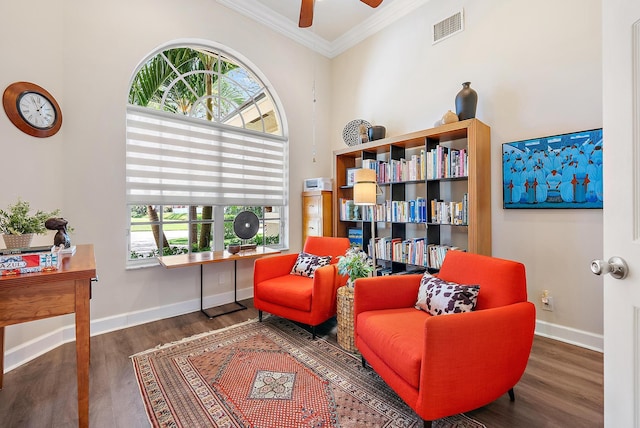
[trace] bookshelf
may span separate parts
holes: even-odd
[[[444,255],[449,248],[457,248],[480,254],[491,255],[491,157],[490,127],[475,118],[434,128],[366,143],[355,147],[334,151],[335,178],[334,207],[334,232],[336,236],[347,236],[361,235],[363,249],[371,251],[371,220],[375,218],[375,239],[373,245],[381,274],[393,274],[426,270],[437,271]],[[350,178],[355,168],[375,168],[380,191],[375,208],[352,205],[353,187]]]

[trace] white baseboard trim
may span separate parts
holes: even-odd
[[[90,328],[91,336],[98,335],[146,323],[189,313],[200,310],[200,299],[194,299],[188,301],[126,313],[104,318],[92,320]],[[4,371],[6,373],[66,343],[75,341],[75,325],[71,324],[45,334],[12,348],[5,350]],[[205,297],[203,303],[204,308],[209,308],[232,302],[234,298],[233,291],[222,293]],[[237,289],[237,297],[239,301],[253,297],[253,288]]]
[[[537,320],[536,323],[535,333],[536,335],[556,340],[588,349],[600,352],[602,353],[604,348],[604,336],[584,331],[539,320]]]
[[[91,321],[91,336],[94,336],[142,324],[193,312],[200,310],[200,299],[194,299],[188,301],[121,314]],[[6,351],[4,373],[8,372],[65,343],[75,341],[75,326],[71,324],[44,335],[40,336]],[[549,338],[603,353],[604,340],[603,336],[572,328],[537,320],[535,334],[540,336]],[[203,304],[206,309],[234,301],[233,291],[222,293],[205,297]],[[246,288],[237,290],[238,301],[253,297],[253,288]]]

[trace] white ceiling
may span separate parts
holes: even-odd
[[[410,12],[424,4],[430,0],[384,0],[378,8],[372,8],[358,0],[316,0],[314,14],[313,25],[308,28],[298,28],[301,0],[216,0],[220,3],[273,29],[326,56],[331,58],[341,53]]]

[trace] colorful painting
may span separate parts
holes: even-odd
[[[503,208],[603,208],[602,164],[603,156],[603,133],[601,128],[587,131],[570,133],[523,141],[505,143],[502,148],[503,166]]]

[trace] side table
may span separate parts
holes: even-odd
[[[355,345],[353,311],[354,293],[352,288],[347,286],[343,286],[337,289],[337,339],[338,345],[348,352],[355,353],[359,353]]]

